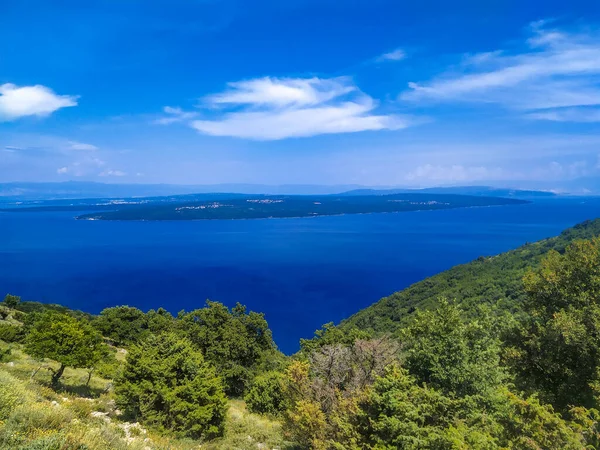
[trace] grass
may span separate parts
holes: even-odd
[[[9,361],[0,363],[0,448],[27,450],[202,450],[293,450],[292,446],[284,440],[280,422],[248,412],[242,400],[231,400],[226,425],[225,435],[219,439],[208,442],[180,439],[162,435],[138,425],[120,421],[117,415],[111,390],[111,380],[93,374],[87,387],[88,370],[67,368],[58,388],[52,390],[50,381],[51,373],[46,367],[56,367],[57,363],[53,361],[36,361],[24,352],[21,344],[8,344],[0,340],[0,351],[11,348]],[[126,355],[117,349],[116,357],[122,361]]]

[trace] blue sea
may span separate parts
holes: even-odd
[[[483,255],[496,254],[529,242],[552,236],[583,220],[600,217],[600,198],[561,198],[537,201],[526,205],[396,213],[289,219],[163,222],[76,221],[72,212],[0,212],[0,294],[11,292],[27,300],[58,303],[95,314],[109,306],[127,304],[146,310],[162,306],[174,313],[204,306],[206,299],[217,300],[231,306],[240,301],[254,311],[264,312],[280,349],[287,353],[295,352],[301,337],[311,337],[315,329],[328,322],[337,322],[388,295],[426,277]]]

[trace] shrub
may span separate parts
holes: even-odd
[[[22,326],[18,326],[2,323],[4,324],[0,324],[0,340],[10,343],[18,342],[20,343],[24,341],[25,335],[24,330]]]
[[[214,368],[205,362],[201,353],[194,349],[190,341],[173,333],[169,333],[157,337],[152,335],[140,345],[132,347],[128,353],[123,372],[115,381],[115,392],[117,396],[117,404],[128,417],[139,420],[163,430],[173,431],[177,434],[197,438],[209,438],[222,435],[227,404],[221,379],[217,375]]]
[[[21,300],[22,299],[18,296],[7,294],[4,299],[4,304],[8,307],[13,309],[17,307]]]
[[[279,372],[267,372],[256,377],[245,399],[248,409],[253,412],[276,415],[286,410],[287,403],[285,392],[285,378],[283,374]]]
[[[6,320],[9,316],[11,311],[10,310],[10,309],[5,306],[1,305],[0,306],[0,319],[2,320]]]

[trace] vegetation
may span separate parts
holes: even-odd
[[[600,449],[600,221],[589,221],[558,236],[496,257],[482,259],[430,278],[384,300],[340,325],[326,324],[310,339],[301,340],[301,351],[288,358],[277,351],[264,316],[237,305],[231,309],[217,302],[207,302],[205,307],[173,316],[162,309],[145,312],[127,306],[108,308],[97,317],[27,302],[4,302],[0,330],[0,448],[43,449],[189,449],[193,448],[222,449],[340,450],[445,449]]]
[[[96,364],[102,359],[106,352],[101,335],[89,325],[69,315],[49,311],[37,317],[26,338],[26,350],[31,356],[41,359],[47,358],[55,360],[59,363],[58,369],[53,369],[52,383],[56,385],[62,376],[66,367],[83,368],[93,369]]]
[[[116,381],[116,392],[117,404],[124,412],[126,417],[144,422],[162,431],[171,431],[181,435],[195,438],[206,437],[216,437],[222,435],[227,403],[221,380],[213,367],[205,363],[201,353],[194,349],[190,341],[170,332],[159,337],[151,336],[140,345],[133,346],[128,353],[123,371]]]
[[[533,243],[529,243],[515,250],[495,256],[487,257],[482,256],[470,263],[457,266],[419,282],[402,291],[396,293],[353,315],[341,324],[341,328],[346,331],[352,328],[379,333],[397,333],[412,320],[416,311],[438,307],[440,298],[454,300],[463,306],[465,312],[476,314],[481,305],[493,305],[496,309],[495,313],[501,314],[504,310],[514,316],[522,316],[523,305],[527,296],[523,284],[523,278],[529,269],[539,267],[544,256],[552,249],[561,254],[573,241],[589,239],[600,235],[600,219],[584,222],[563,232],[558,236]]]
[[[281,195],[242,196],[227,198],[205,198],[200,201],[183,201],[175,197],[172,202],[161,199],[130,205],[124,204],[98,207],[105,211],[83,214],[78,219],[109,220],[196,220],[219,219],[244,219],[296,217],[308,217],[345,214],[359,214],[379,212],[394,212],[448,209],[462,207],[501,205],[527,203],[526,201],[509,198],[427,193],[399,193],[386,195],[295,195],[291,196]],[[33,210],[83,210],[82,206],[29,207],[7,210],[11,212]]]

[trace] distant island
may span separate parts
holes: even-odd
[[[212,197],[206,194],[193,201],[188,195],[183,202],[177,195],[166,199],[136,199],[106,202],[102,204],[81,203],[76,205],[62,205],[22,208],[19,210],[66,210],[95,211],[76,216],[80,220],[145,220],[149,221],[170,220],[260,219],[265,218],[292,218],[354,214],[404,212],[409,211],[450,209],[454,208],[511,205],[528,203],[523,200],[503,198],[444,194],[417,194],[361,195],[354,196],[338,195],[302,196],[261,195],[257,196],[216,195]]]

